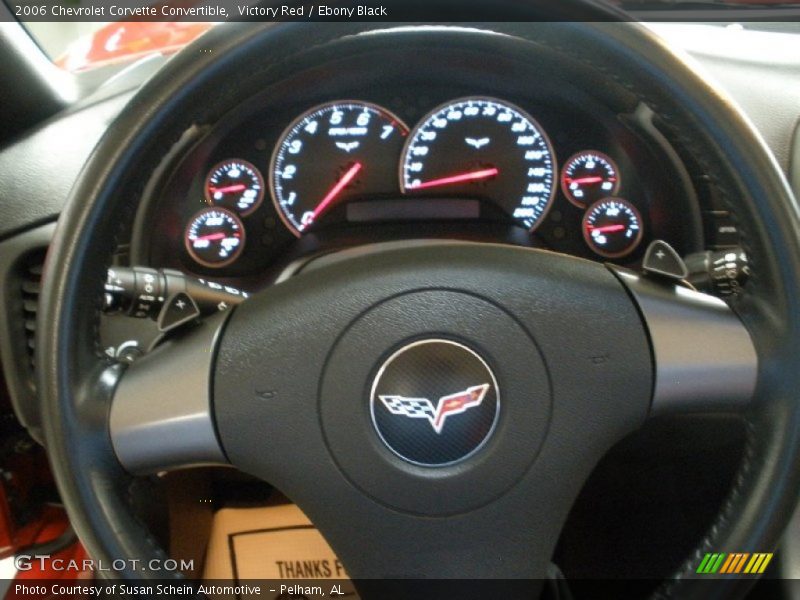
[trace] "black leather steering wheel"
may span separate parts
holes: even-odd
[[[63,213],[47,259],[37,360],[45,437],[55,476],[74,526],[92,556],[102,560],[160,558],[165,554],[133,514],[126,497],[130,476],[199,463],[228,463],[273,483],[302,507],[325,535],[353,577],[542,578],[572,502],[595,464],[613,444],[658,413],[740,411],[748,421],[747,452],[733,490],[713,525],[682,568],[657,593],[657,597],[737,597],[753,580],[724,578],[705,588],[691,577],[703,552],[768,551],[776,544],[795,506],[798,486],[800,355],[800,245],[797,207],[782,175],[757,134],[734,106],[645,28],[631,23],[492,23],[463,29],[397,29],[359,24],[230,25],[218,27],[202,40],[203,53],[184,50],[139,92],[108,132],[86,166]],[[527,249],[461,243],[364,250],[318,264],[162,346],[127,369],[107,360],[99,349],[96,325],[102,286],[120,222],[131,215],[143,178],[160,155],[191,125],[210,123],[298,63],[334,53],[338,44],[411,44],[430,51],[441,36],[458,37],[475,50],[553,53],[566,63],[594,72],[647,104],[715,181],[740,225],[754,275],[732,308],[713,298],[571,257]],[[411,463],[384,444],[370,413],[377,382],[400,349],[436,340],[465,346],[488,367],[496,406],[476,452],[430,467]],[[433,358],[413,357],[398,378],[416,376]],[[125,578],[164,577],[166,573],[128,570],[115,574]],[[605,322],[617,336],[596,336],[590,323]]]

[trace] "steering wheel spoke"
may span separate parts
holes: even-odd
[[[722,412],[737,412],[746,409],[754,395],[758,370],[758,360],[753,342],[743,323],[728,305],[718,298],[677,285],[666,285],[618,268],[612,268],[629,291],[638,307],[649,334],[654,366],[654,386],[651,416],[679,413]]]
[[[109,429],[113,447],[120,464],[132,474],[145,474],[182,467],[204,464],[226,464],[227,460],[217,438],[213,418],[211,400],[211,388],[215,350],[227,313],[218,313],[202,324],[168,341],[134,363],[123,373],[114,392],[110,412]]]

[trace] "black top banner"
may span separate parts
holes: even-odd
[[[800,21],[800,5],[772,0],[752,0],[752,4],[743,4],[741,0],[499,0],[329,0],[325,2],[310,2],[298,0],[4,0],[7,10],[0,10],[0,20],[26,22],[66,22],[147,21],[221,22],[336,21],[380,21],[403,22],[438,21],[453,22],[546,21],[579,21],[586,22],[642,20],[647,21]]]

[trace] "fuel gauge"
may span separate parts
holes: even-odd
[[[206,199],[210,205],[230,210],[242,216],[247,216],[257,209],[264,197],[264,181],[262,175],[255,166],[248,162],[240,159],[229,159],[214,166],[206,178],[205,187]]]

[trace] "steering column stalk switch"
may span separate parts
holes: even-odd
[[[739,293],[750,274],[750,269],[747,256],[741,248],[732,248],[723,250],[702,252],[689,255],[685,259],[689,272],[688,280],[696,289],[722,297],[735,295]]]
[[[647,249],[642,266],[643,272],[654,279],[673,280],[686,283],[696,290],[724,298],[738,294],[749,276],[750,270],[745,252],[740,247],[714,251],[708,251],[691,254],[682,259],[678,253],[664,240],[654,240]]]
[[[179,271],[167,269],[155,269],[138,267],[114,267],[109,269],[105,288],[104,311],[108,313],[117,313],[136,318],[149,318],[157,321],[159,329],[163,332],[167,332],[199,317],[225,310],[244,301],[248,297],[247,293],[236,288],[199,278],[189,277]]]

